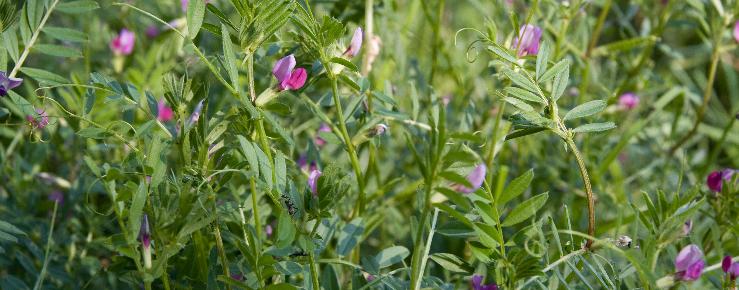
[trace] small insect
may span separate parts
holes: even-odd
[[[620,236],[615,242],[616,245],[620,247],[626,247],[631,248],[632,244],[632,240],[629,236],[623,235],[624,236]]]
[[[295,204],[293,203],[292,199],[291,199],[285,195],[281,195],[284,200],[284,202],[289,214],[292,216],[294,216],[296,212]]]
[[[308,255],[305,251],[301,250],[297,250],[299,251],[294,252],[288,256],[292,258],[297,257],[307,256]]]

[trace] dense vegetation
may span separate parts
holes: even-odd
[[[351,1],[261,0],[120,1],[102,0],[0,0],[0,289],[658,289],[736,289],[739,260],[739,184],[739,0],[646,1],[561,0],[357,0]]]

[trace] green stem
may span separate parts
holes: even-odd
[[[312,288],[315,290],[321,290],[318,277],[318,272],[314,256],[314,251],[311,250],[308,256],[311,274]]]
[[[706,109],[712,95],[713,85],[720,56],[720,37],[717,37],[716,43],[714,44],[708,78],[704,91],[703,100],[701,105],[698,109],[695,121],[690,131],[685,135],[675,144],[670,148],[669,153],[670,156],[696,133],[699,126],[705,114]]]
[[[214,226],[214,232],[216,240],[216,245],[220,258],[222,265],[223,270],[225,277],[230,277],[230,273],[229,264],[226,255],[221,235],[220,230],[218,219],[216,219]],[[226,289],[231,290],[231,286],[228,284],[226,284]]]
[[[411,264],[411,285],[417,288],[412,288],[412,290],[417,290],[421,276],[423,269],[421,269],[423,244],[423,235],[426,221],[430,213],[431,206],[430,205],[430,199],[433,186],[432,187],[433,178],[427,178],[424,193],[424,206],[415,237],[413,253]],[[433,171],[431,175],[435,175]],[[436,170],[432,168],[432,171]]]
[[[594,196],[591,185],[587,169],[583,158],[580,152],[571,137],[565,139],[568,146],[573,153],[577,161],[578,165],[583,181],[585,188],[586,195],[588,203],[588,235],[594,238],[595,234],[595,213]],[[590,248],[593,242],[590,238],[586,244],[586,248]]]
[[[38,37],[54,9],[59,2],[59,0],[54,0],[49,7],[46,12],[44,16],[36,29],[32,35],[29,41],[26,45],[22,53],[8,77],[12,78],[16,75],[22,66],[36,41],[37,41]]]
[[[364,180],[356,150],[352,142],[347,130],[344,117],[338,90],[338,81],[332,73],[329,73],[332,89],[333,98],[336,108],[340,132],[343,140],[347,148],[358,185],[359,189],[359,195],[355,210],[355,216],[359,216],[364,212],[365,206],[365,200],[366,196],[364,191],[365,187]]]
[[[36,290],[40,289],[43,283],[44,277],[45,277],[48,265],[50,252],[50,248],[52,243],[52,237],[54,229],[55,224],[55,220],[57,212],[58,206],[59,205],[57,201],[55,201],[54,206],[51,222],[50,228],[48,234],[44,257],[43,265],[40,272],[33,289]]]

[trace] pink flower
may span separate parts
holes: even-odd
[[[5,72],[1,71],[0,72],[0,96],[6,96],[10,90],[17,87],[21,84],[23,80],[19,78],[16,78],[8,77]]]
[[[317,132],[317,133],[317,136],[315,140],[316,145],[320,147],[325,145],[326,143],[326,141],[319,136],[321,135],[318,135],[319,134],[322,132],[331,132],[331,129],[327,124],[323,123],[319,128]]]
[[[739,43],[739,21],[736,21],[735,24],[733,33],[735,41]]]
[[[359,52],[361,48],[363,39],[363,32],[360,26],[355,31],[352,38],[349,46],[344,53],[344,55],[346,55],[351,58],[352,57],[356,56]]]
[[[474,274],[476,275],[473,275],[470,281],[470,288],[473,290],[498,290],[498,286],[494,283],[492,283],[485,285],[482,284],[483,279],[483,275]]]
[[[485,178],[487,167],[483,164],[479,164],[467,177],[467,181],[472,185],[471,189],[463,185],[456,185],[455,188],[458,191],[464,193],[471,193],[478,189],[482,184]]]
[[[277,61],[274,66],[272,71],[279,84],[278,83],[278,88],[280,91],[285,90],[298,90],[303,86],[307,78],[307,71],[303,68],[294,69],[296,64],[295,57],[291,54]]]
[[[706,182],[709,189],[715,192],[721,192],[722,188],[723,181],[727,181],[731,180],[732,175],[734,174],[735,170],[731,169],[724,169],[722,170],[714,171],[710,173],[707,177]]]
[[[636,94],[629,92],[622,94],[619,98],[619,105],[624,109],[629,110],[633,109],[639,105],[640,99]]]
[[[722,261],[722,269],[725,273],[729,275],[730,280],[732,281],[736,280],[737,277],[739,277],[739,262],[734,262],[733,263],[732,258],[733,257],[726,255]]]
[[[26,120],[30,123],[33,128],[38,129],[42,129],[46,127],[49,123],[49,119],[47,114],[43,109],[37,108],[35,112],[37,116],[29,115],[26,116]]]
[[[692,281],[697,280],[701,276],[705,263],[703,260],[703,253],[696,245],[692,244],[683,248],[679,253],[675,260],[676,276],[677,279],[685,281]]]
[[[120,32],[118,35],[111,40],[110,45],[111,50],[117,55],[127,55],[131,54],[134,48],[135,40],[135,34],[132,32],[124,28]]]
[[[272,225],[268,224],[265,227],[265,233],[268,239],[272,236],[273,232],[273,228]]]
[[[308,180],[308,184],[311,192],[316,198],[318,195],[318,187],[317,189],[318,183],[318,179],[321,177],[322,173],[319,169],[315,169],[310,172]]]
[[[527,55],[536,55],[538,52],[542,34],[542,30],[538,27],[530,24],[526,24],[520,27],[518,38],[517,36],[513,42],[513,48],[517,50],[517,53],[519,57]]]
[[[166,105],[166,103],[163,98],[158,103],[158,110],[157,119],[162,122],[166,122],[171,120],[173,117],[173,111],[170,107]]]

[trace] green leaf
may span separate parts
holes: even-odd
[[[358,72],[359,70],[359,68],[353,63],[344,58],[340,57],[334,57],[332,58],[331,58],[330,62],[338,64],[343,66],[349,69],[354,72]]]
[[[563,119],[565,121],[584,117],[588,116],[593,115],[602,111],[607,105],[605,101],[601,100],[596,100],[587,102],[577,106],[571,110],[565,115]]]
[[[539,83],[542,83],[550,79],[559,74],[566,69],[568,69],[569,65],[569,60],[565,59],[563,59],[547,70],[538,80]]]
[[[488,50],[500,58],[511,63],[517,64],[517,58],[508,52],[508,50],[506,49],[501,48],[497,46],[490,46],[489,45]]]
[[[340,256],[344,256],[348,255],[351,250],[356,246],[364,231],[363,219],[360,217],[355,218],[349,223],[344,226],[338,238],[338,242],[336,248],[336,253]]]
[[[542,44],[537,56],[536,63],[536,77],[538,81],[545,72],[548,66],[548,62],[550,50],[548,43],[549,42],[544,41]]]
[[[532,216],[545,204],[548,197],[548,193],[542,193],[531,198],[523,202],[513,209],[504,220],[502,225],[505,227],[514,225],[524,221]]]
[[[507,87],[503,90],[514,97],[527,101],[535,102],[538,103],[545,104],[548,102],[543,97],[539,96],[538,95],[527,90],[522,89],[517,87]]]
[[[47,44],[38,44],[33,46],[33,50],[41,53],[53,56],[62,57],[80,57],[83,55],[75,49],[68,47],[59,45]]]
[[[511,70],[509,69],[505,69],[504,71],[503,69],[503,74],[507,77],[515,84],[529,91],[534,93],[538,91],[538,88],[536,84],[535,84],[530,80],[526,77],[519,73]]]
[[[530,105],[516,98],[507,97],[503,99],[504,101],[513,105],[519,109],[520,109],[526,112],[533,112],[534,108]]]
[[[18,235],[26,235],[24,232],[15,226],[7,222],[0,220],[0,231],[2,231],[13,234]]]
[[[575,133],[593,132],[597,132],[609,130],[617,127],[616,126],[613,122],[605,122],[603,123],[593,123],[582,125],[572,130]]]
[[[292,222],[291,218],[284,210],[278,218],[277,232],[276,247],[284,247],[290,245],[295,238],[296,232],[295,226]]]
[[[77,132],[77,134],[81,136],[86,138],[97,139],[103,139],[109,137],[111,134],[105,130],[100,128],[94,127],[87,127],[89,128],[84,128]]]
[[[233,87],[234,88],[238,88],[238,71],[236,65],[236,61],[235,56],[233,50],[233,45],[230,39],[229,31],[225,24],[222,24],[221,30],[222,34],[222,42],[224,57],[225,66]],[[201,2],[199,1],[190,1],[193,2]]]
[[[477,233],[481,243],[490,248],[495,248],[501,244],[502,238],[496,228],[490,225],[482,223],[476,223],[474,228]]]
[[[255,148],[256,144],[249,141],[242,135],[238,135],[237,138],[240,144],[242,151],[248,162],[250,166],[250,170],[257,176],[259,175],[259,164],[257,154]]]
[[[630,50],[636,48],[640,46],[649,45],[657,40],[657,37],[653,36],[648,36],[644,37],[638,37],[617,41],[613,42],[603,45],[599,46],[593,50],[592,55],[595,56],[611,55],[615,53]]]
[[[205,1],[189,1],[187,9],[187,18],[188,34],[191,39],[195,39],[202,25],[205,12]]]
[[[444,171],[440,173],[437,174],[441,177],[452,182],[462,185],[466,187],[472,187],[471,183],[463,176],[453,171]]]
[[[530,184],[533,179],[533,169],[529,169],[528,171],[512,180],[505,188],[502,192],[497,202],[498,206],[503,206],[509,201],[515,198],[520,195],[528,188]]]
[[[63,77],[59,75],[45,70],[32,68],[21,68],[20,71],[32,78],[40,82],[52,85],[56,85],[69,83],[69,81]]]
[[[207,226],[212,223],[215,219],[216,215],[209,215],[211,216],[206,216],[195,222],[188,221],[180,230],[177,235],[177,240],[181,242],[187,241],[185,239],[193,233]]]
[[[142,214],[143,214],[143,209],[147,199],[148,194],[146,182],[140,181],[138,189],[134,195],[129,212],[129,243],[134,242],[138,235],[140,230]]]
[[[551,93],[552,101],[555,102],[559,99],[564,92],[568,84],[569,80],[569,62],[567,62],[565,68],[561,72],[556,75],[554,79],[552,91]]]
[[[436,253],[429,256],[431,259],[445,269],[451,272],[469,274],[475,270],[470,265],[460,258],[455,255],[448,253]]]
[[[76,30],[68,28],[61,27],[57,27],[45,26],[42,31],[48,36],[58,40],[74,42],[84,42],[88,40],[87,35],[83,32]]]
[[[534,134],[543,131],[547,129],[548,128],[542,127],[532,127],[530,128],[525,128],[514,131],[506,135],[505,140],[509,140]]]
[[[78,1],[62,2],[56,6],[56,10],[62,12],[72,14],[83,13],[91,11],[100,7],[96,1],[88,0],[82,0]]]
[[[383,250],[374,257],[374,262],[378,265],[380,269],[387,267],[400,262],[406,257],[410,254],[409,250],[402,246],[392,246],[394,247],[387,248]]]

